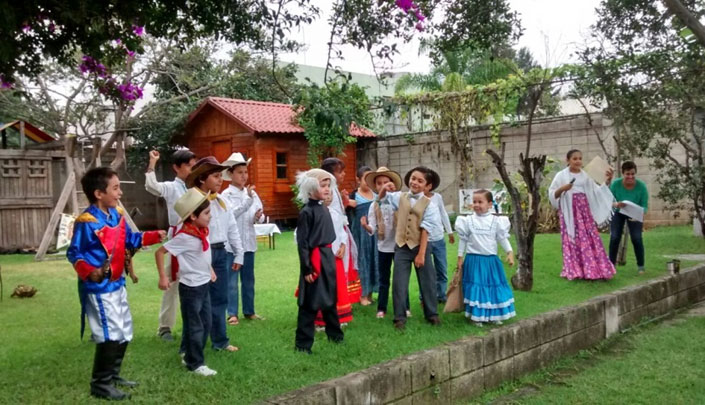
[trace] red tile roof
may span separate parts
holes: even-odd
[[[201,104],[189,117],[187,125],[197,117],[205,106],[209,105],[235,120],[255,134],[303,134],[305,130],[295,122],[295,112],[292,105],[288,104],[236,99],[213,97],[208,97]],[[357,137],[377,137],[372,131],[352,123],[350,127],[350,135]]]

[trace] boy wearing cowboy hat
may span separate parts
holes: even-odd
[[[209,239],[211,246],[212,266],[217,277],[216,281],[210,285],[210,294],[212,314],[211,341],[213,349],[234,352],[240,349],[229,343],[226,326],[226,311],[228,300],[228,280],[230,271],[238,271],[243,263],[243,254],[242,243],[235,218],[224,199],[222,199],[218,193],[222,185],[222,171],[226,168],[213,157],[209,156],[201,159],[195,164],[186,182],[189,187],[194,187],[204,195],[209,194],[211,202],[211,220],[209,226]]]
[[[255,254],[257,247],[255,223],[263,223],[265,219],[262,202],[256,193],[254,184],[248,185],[248,167],[252,159],[245,159],[241,153],[234,153],[222,164],[228,168],[223,171],[223,179],[231,182],[228,188],[222,193],[222,197],[226,200],[236,219],[240,236],[242,241],[244,253],[243,264],[239,271],[229,273],[228,296],[228,303],[227,308],[228,322],[231,326],[239,323],[238,317],[239,283],[242,289],[243,314],[246,319],[253,320],[262,320],[265,319],[256,314],[254,306],[255,288],[255,277],[254,272]]]
[[[435,205],[425,194],[437,188],[440,183],[440,178],[436,172],[424,166],[419,166],[409,171],[404,178],[405,183],[409,189],[409,192],[392,191],[396,187],[392,181],[382,187],[378,195],[380,205],[389,204],[397,213],[397,225],[395,235],[394,273],[392,285],[395,328],[403,330],[406,322],[407,314],[408,287],[412,261],[415,267],[421,292],[425,297],[436,297],[436,275],[431,261],[430,252],[427,248],[428,242],[428,235],[438,231],[442,226],[439,210]],[[425,299],[423,303],[424,315],[427,321],[433,325],[440,325],[440,320],[437,311],[437,302],[433,299]]]
[[[210,193],[205,194],[192,187],[175,203],[174,209],[179,216],[179,224],[184,223],[173,237],[154,253],[159,276],[159,289],[166,290],[170,283],[164,271],[164,254],[169,253],[178,260],[180,273],[178,286],[183,324],[182,342],[183,362],[190,371],[203,376],[211,376],[217,373],[205,365],[203,352],[211,327],[212,317],[210,293],[210,283],[217,281],[217,277],[211,265],[211,245],[208,240],[211,212]]]
[[[145,188],[150,194],[164,199],[167,207],[169,227],[167,235],[169,239],[174,235],[179,218],[174,208],[174,204],[187,190],[185,181],[197,159],[194,153],[187,149],[176,150],[172,155],[172,169],[176,175],[173,181],[159,182],[154,171],[161,154],[156,150],[149,151],[149,163],[145,178]],[[173,341],[174,339],[171,332],[175,325],[179,302],[178,291],[178,261],[171,257],[167,262],[167,273],[171,281],[170,287],[164,291],[160,307],[158,336],[167,341]]]

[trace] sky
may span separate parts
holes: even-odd
[[[596,19],[595,9],[599,4],[599,0],[509,0],[512,9],[519,12],[524,32],[516,47],[528,47],[536,60],[544,66],[553,66],[575,61],[572,51],[585,42],[590,26]],[[308,46],[306,50],[295,54],[279,55],[282,61],[324,67],[326,63],[327,49],[326,43],[330,32],[326,14],[322,14],[320,18],[311,25],[294,32],[292,36]],[[430,68],[430,58],[418,55],[418,40],[400,47],[401,53],[395,57],[395,64],[388,70],[400,72],[428,72]],[[350,46],[342,47],[345,59],[333,62],[346,71],[374,74],[374,70],[369,57],[365,52],[359,51]],[[324,12],[329,8],[330,0],[313,0]]]

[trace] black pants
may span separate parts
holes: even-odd
[[[180,283],[179,286],[179,294],[183,324],[183,337],[185,353],[184,359],[189,370],[194,370],[204,364],[204,350],[211,327],[212,318],[210,294],[209,295],[210,283],[195,287],[190,287]]]
[[[396,247],[394,257],[393,295],[394,317],[394,321],[400,321],[405,322],[409,296],[408,290],[411,271],[411,267],[419,250],[418,246],[411,250],[406,244],[402,247]],[[424,267],[416,268],[416,273],[421,293],[425,297],[436,297],[436,275],[435,270],[431,261],[431,253],[429,248],[425,253]],[[437,303],[436,299],[427,299],[423,301],[424,318],[429,319],[437,315]]]
[[[388,305],[390,284],[392,272],[392,266],[394,258],[394,252],[384,252],[378,251],[379,279],[379,284],[378,305],[377,310],[386,313]],[[409,304],[408,293],[407,296],[406,306],[409,310]]]
[[[617,257],[625,221],[629,230],[630,236],[634,250],[638,267],[644,267],[644,248],[642,236],[643,226],[642,222],[631,220],[626,216],[620,213],[615,213],[612,219],[610,233],[609,255],[610,261],[614,264],[616,264]]]
[[[316,317],[317,311],[307,309],[299,305],[295,344],[297,349],[311,350],[314,342],[315,328],[314,321]],[[331,307],[327,308],[321,310],[323,318],[325,322],[325,330],[329,339],[338,342],[342,341],[344,337],[343,331],[340,326],[337,310],[335,304]]]

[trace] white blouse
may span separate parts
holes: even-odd
[[[396,230],[394,220],[394,212],[393,207],[389,204],[381,204],[380,206],[381,216],[384,223],[385,232],[383,240],[378,235],[377,244],[378,250],[381,252],[390,253],[394,253],[396,244],[395,238],[396,234]],[[375,207],[378,202],[375,202],[370,205],[367,216],[368,224],[372,230],[371,236],[377,233],[378,226],[377,221],[377,217],[375,213]]]
[[[466,254],[493,255],[497,255],[498,250],[497,245],[499,242],[505,252],[511,252],[512,248],[509,242],[509,232],[511,225],[508,217],[493,215],[489,212],[485,214],[472,214],[465,216],[458,216],[455,223],[455,231],[459,237],[458,250],[458,256],[460,257]]]

